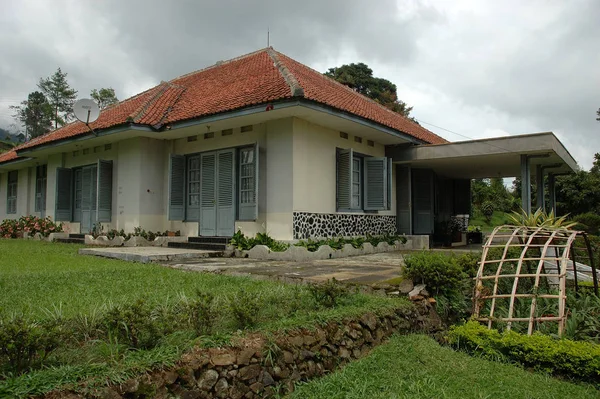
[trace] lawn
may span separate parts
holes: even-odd
[[[469,226],[479,226],[483,232],[491,232],[495,227],[506,224],[514,224],[509,218],[510,213],[507,213],[495,210],[489,222],[484,216],[469,219]]]
[[[309,288],[275,282],[204,273],[187,272],[150,264],[143,264],[77,255],[77,245],[15,240],[0,240],[0,323],[16,315],[38,322],[57,319],[77,332],[77,338],[72,338],[53,352],[42,368],[38,367],[24,375],[8,374],[0,362],[0,395],[26,397],[33,393],[42,393],[66,383],[92,379],[91,385],[122,380],[137,373],[174,362],[184,350],[195,344],[210,345],[227,343],[232,334],[242,334],[245,328],[256,330],[271,330],[312,325],[316,323],[399,306],[404,302],[400,300],[355,294],[349,294],[341,298],[338,306],[330,308],[318,303]],[[151,317],[161,321],[161,328],[170,323],[171,316],[180,321],[189,319],[189,309],[184,306],[198,296],[197,291],[214,298],[212,302],[213,311],[211,331],[201,335],[191,327],[192,322],[163,335],[150,347],[131,349],[121,341],[116,343],[106,331],[107,312],[115,309],[115,305],[130,306],[140,299],[152,310]],[[231,304],[241,305],[241,312],[252,312],[252,305],[256,311],[247,326],[241,326]],[[80,338],[89,333],[93,338]]]
[[[542,374],[532,373],[511,365],[475,358],[440,345],[431,338],[422,335],[394,336],[387,344],[379,346],[367,357],[348,365],[344,369],[325,377],[299,386],[289,399],[384,398],[455,398],[459,399],[480,398],[577,398],[582,399],[600,397],[600,392],[590,385],[576,384],[556,379]]]

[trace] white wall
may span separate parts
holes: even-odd
[[[374,143],[374,147],[368,146],[366,138],[361,144],[354,141],[354,136],[350,135],[347,140],[340,137],[340,132],[319,126],[302,119],[294,118],[293,133],[293,211],[324,213],[336,213],[336,148],[347,149],[351,148],[356,152],[372,156],[381,157],[385,156],[385,147],[379,143]],[[393,169],[392,180],[392,205],[390,211],[378,211],[379,215],[395,215],[395,173]]]

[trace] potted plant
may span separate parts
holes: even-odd
[[[482,244],[483,239],[483,235],[481,231],[481,227],[479,226],[468,226],[467,233],[467,243],[470,244]]]

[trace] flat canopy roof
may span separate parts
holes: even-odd
[[[530,156],[531,171],[535,171],[536,165],[542,165],[549,172],[560,174],[573,172],[579,169],[575,160],[564,146],[552,132],[532,134],[466,141],[434,145],[421,145],[409,147],[404,146],[388,147],[385,154],[392,159],[394,163],[403,164],[409,164],[415,168],[425,168],[432,169],[439,175],[448,177],[469,179],[478,178],[509,177],[521,176],[521,154]]]

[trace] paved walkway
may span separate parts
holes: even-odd
[[[201,258],[205,258],[218,255],[219,252],[212,251],[194,250],[164,247],[107,247],[89,248],[79,249],[79,254],[100,256],[110,258],[144,263],[157,262],[181,261],[192,258],[197,261]]]
[[[255,275],[273,278],[292,279],[302,279],[312,281],[323,281],[333,278],[342,281],[362,283],[382,282],[400,276],[400,270],[403,260],[401,251],[375,254],[328,260],[318,260],[303,262],[277,261],[268,261],[238,258],[210,258],[168,261],[160,263],[173,268],[194,271],[200,271],[219,272],[236,275]]]

